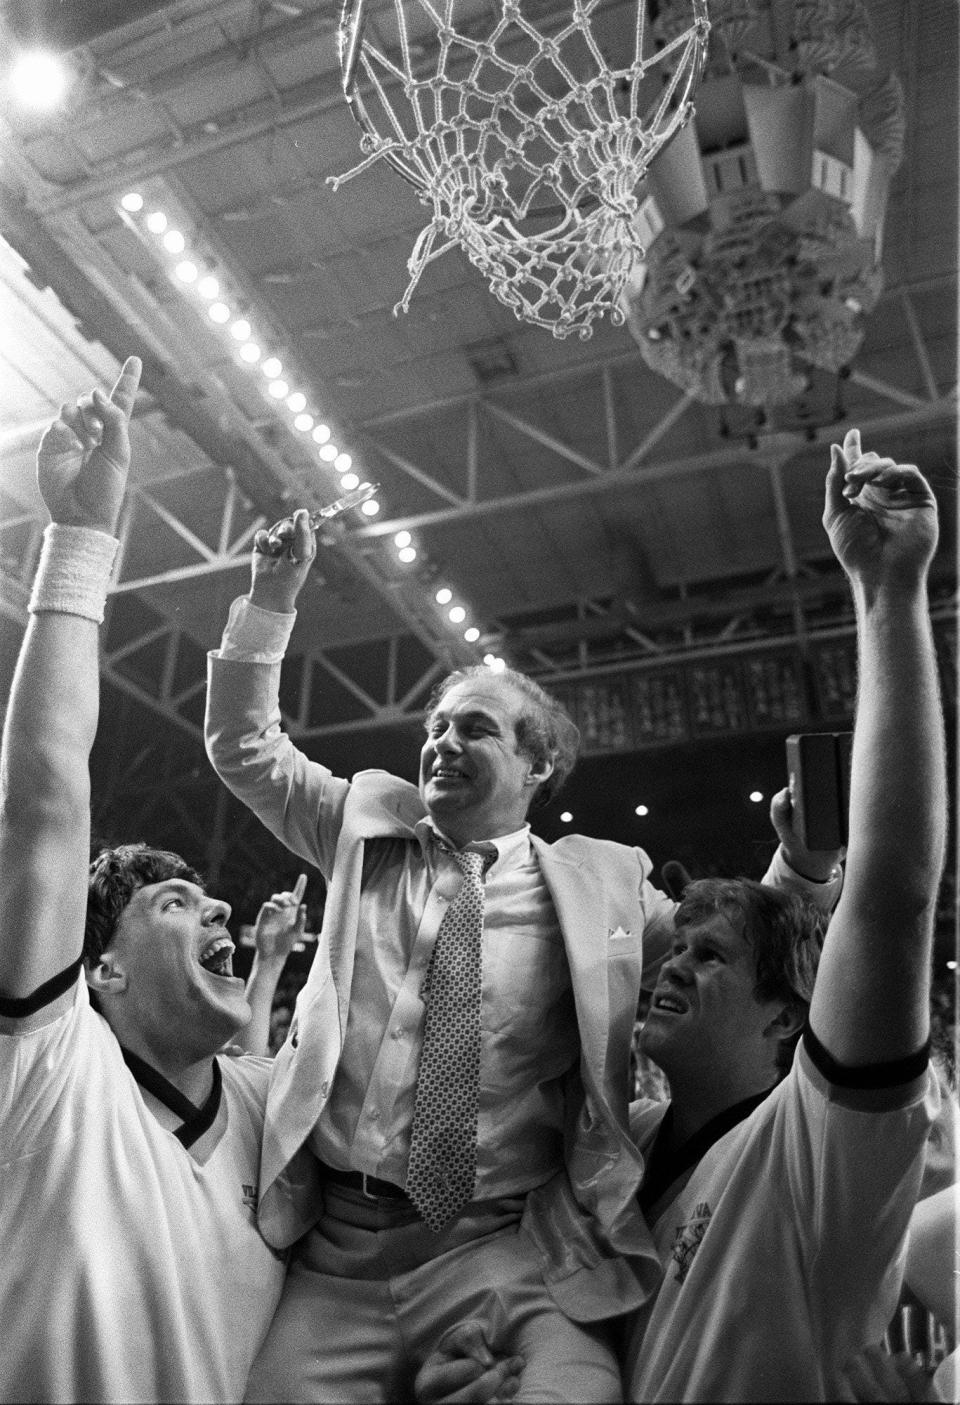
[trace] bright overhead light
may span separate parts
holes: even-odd
[[[360,478],[354,473],[350,473],[343,476],[340,481],[340,486],[347,491],[352,491],[360,486]]]
[[[401,549],[409,546],[412,540],[411,535],[408,531],[403,530],[395,534],[394,541],[396,546]]]
[[[754,803],[762,802],[764,798],[763,793],[757,790],[752,790],[749,795],[749,800]]]
[[[304,394],[300,392],[295,392],[288,397],[287,404],[291,411],[298,413],[304,410],[307,402]]]
[[[172,254],[178,254],[184,251],[186,244],[185,237],[177,230],[173,229],[167,231],[163,238],[164,247]]]
[[[263,364],[262,369],[265,376],[270,379],[278,378],[283,368],[280,360],[275,357],[269,357]]]
[[[274,398],[279,400],[285,398],[290,388],[284,380],[273,380],[268,387],[268,393]]]
[[[62,59],[54,53],[41,50],[32,50],[21,53],[14,65],[10,75],[10,84],[16,100],[22,105],[38,110],[51,110],[59,105],[66,93],[69,83],[69,71]]]
[[[313,439],[319,444],[324,444],[331,439],[331,430],[329,426],[321,422],[314,427],[312,434]]]
[[[208,314],[212,321],[218,324],[224,324],[230,319],[231,313],[230,309],[225,303],[217,301],[213,303],[208,309]]]
[[[635,814],[641,817],[643,817],[649,814],[649,810],[646,805],[640,804],[635,809]]]
[[[495,661],[495,657],[492,653],[488,653],[483,656],[483,662],[487,667],[492,667]]]
[[[231,335],[238,341],[246,341],[251,336],[252,332],[251,324],[245,318],[241,318],[233,322],[230,328]]]
[[[454,606],[448,611],[448,616],[452,623],[462,623],[466,616],[466,611],[464,607],[460,606]]]
[[[493,672],[503,672],[506,667],[506,661],[501,657],[495,656],[489,666]]]
[[[329,442],[320,447],[318,452],[321,460],[325,462],[332,463],[335,459],[339,451],[337,447]]]
[[[167,217],[162,211],[155,211],[148,215],[146,222],[147,226],[151,233],[161,234],[166,230],[168,222]]]
[[[296,416],[294,420],[294,426],[298,431],[305,432],[309,431],[314,424],[313,416],[308,413],[301,413]]]
[[[447,604],[452,598],[452,592],[449,588],[443,587],[436,592],[435,598],[438,604],[443,605]]]
[[[408,564],[412,563],[417,557],[417,550],[412,546],[407,546],[399,549],[398,556],[401,562]]]
[[[120,202],[122,208],[129,213],[137,213],[143,208],[144,202],[142,195],[138,192],[129,192],[123,196]]]
[[[464,631],[464,639],[468,642],[476,642],[480,636],[480,631],[476,626],[472,626]]]
[[[261,353],[258,345],[252,342],[247,342],[239,349],[239,355],[242,360],[252,365],[259,359]]]
[[[214,299],[218,297],[220,289],[218,280],[213,275],[206,275],[200,281],[197,286],[198,293],[205,299]]]
[[[176,265],[175,272],[177,277],[182,281],[189,284],[195,282],[199,275],[199,271],[196,264],[188,259]]]
[[[343,473],[348,472],[352,465],[352,458],[348,453],[340,452],[334,461],[334,467],[338,472]]]
[[[573,818],[573,814],[569,811],[565,811],[561,813],[560,818],[561,822],[566,823],[572,822]]]
[[[361,510],[363,514],[371,517],[378,514],[380,510],[380,504],[376,499],[372,498],[362,503]]]

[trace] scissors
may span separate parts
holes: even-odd
[[[311,513],[308,520],[311,529],[316,530],[323,522],[339,515],[361,504],[373,496],[379,489],[379,485],[367,483],[330,504]]]

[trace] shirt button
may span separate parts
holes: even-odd
[[[379,1121],[379,1113],[378,1109],[374,1108],[369,1111],[367,1115],[369,1121],[374,1122]]]
[[[325,1097],[328,1093],[329,1089],[329,1082],[325,1079],[320,1086],[320,1090],[321,1096]]]
[[[396,1027],[392,1032],[392,1038],[399,1041],[404,1037],[406,1032],[404,1028],[400,1027]]]

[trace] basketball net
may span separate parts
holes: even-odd
[[[465,0],[394,0],[378,13],[378,32],[390,38],[379,48],[366,31],[367,0],[346,0],[341,20],[340,51],[345,96],[361,128],[364,159],[346,174],[328,179],[334,189],[383,158],[416,188],[433,216],[418,238],[407,264],[410,281],[394,312],[406,311],[426,265],[458,246],[483,274],[495,296],[523,320],[548,328],[558,337],[591,335],[593,322],[608,310],[617,323],[624,319],[617,302],[636,260],[644,253],[635,225],[638,186],[652,158],[693,115],[691,100],[705,59],[709,28],[705,0],[691,0],[692,24],[658,50],[644,55],[644,0],[635,0],[628,41],[618,67],[607,56],[612,37],[609,0],[581,0],[549,6],[542,33],[528,16],[545,5],[507,0],[470,4]]]

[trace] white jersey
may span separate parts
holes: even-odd
[[[897,1303],[907,1226],[920,1186],[928,1127],[937,1110],[939,1091],[932,1071],[907,1086],[867,1090],[829,1085],[801,1046],[790,1074],[756,1109],[712,1145],[677,1192],[653,1206],[651,1229],[665,1274],[659,1292],[629,1323],[625,1364],[627,1399],[634,1402],[689,1401],[819,1401],[851,1398],[841,1374],[844,1363],[866,1344],[879,1342]],[[632,1130],[641,1150],[648,1153],[666,1105],[648,1103],[635,1106]]]
[[[30,1031],[0,1036],[0,1401],[237,1401],[242,1399],[250,1366],[272,1320],[284,1277],[284,1264],[263,1241],[256,1229],[258,1168],[269,1060],[221,1055],[222,1098],[214,1123],[189,1152],[150,1112],[107,1024],[91,1007],[82,978],[70,1009],[51,1023]]]

